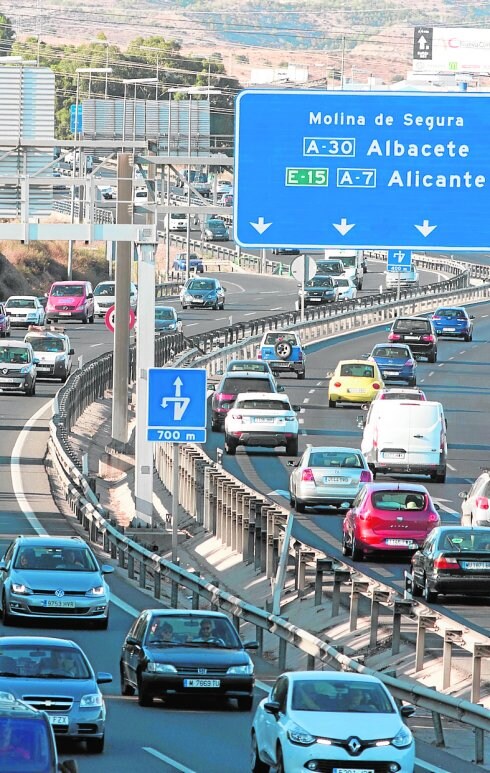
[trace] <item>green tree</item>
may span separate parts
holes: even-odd
[[[0,51],[2,56],[6,55],[10,55],[13,43],[15,39],[15,33],[13,29],[11,20],[5,14],[0,14]]]

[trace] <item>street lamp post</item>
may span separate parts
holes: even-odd
[[[106,48],[106,60],[105,65],[106,73],[105,82],[104,99],[107,99],[108,95],[108,75],[110,71],[109,68],[109,51],[110,41],[103,39],[93,39],[91,42],[98,45],[104,45]]]
[[[133,110],[133,156],[135,152],[136,132],[136,91],[138,85],[144,85],[153,84],[158,82],[157,78],[142,78],[138,79],[127,79],[123,80],[124,88],[123,115],[123,150],[124,148],[124,141],[126,137],[126,113],[127,91],[127,85],[134,85]]]

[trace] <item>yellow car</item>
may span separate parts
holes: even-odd
[[[329,407],[335,408],[338,402],[364,403],[373,401],[384,384],[379,369],[375,362],[369,362],[365,360],[346,360],[339,362],[329,382],[328,395]]]

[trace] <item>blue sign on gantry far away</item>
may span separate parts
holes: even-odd
[[[192,369],[150,368],[148,372],[148,416],[147,439],[151,441],[170,442],[206,442],[207,388],[207,373],[205,369]]]
[[[234,222],[235,240],[243,247],[343,248],[478,251],[490,249],[490,93],[443,93],[282,91],[272,90],[247,90],[240,93],[236,105]]]
[[[387,271],[395,273],[407,273],[411,271],[412,267],[412,255],[411,251],[398,249],[396,250],[388,250],[387,261]]]

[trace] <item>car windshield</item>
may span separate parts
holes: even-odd
[[[442,550],[455,552],[478,551],[490,551],[490,535],[488,529],[476,529],[472,528],[471,530],[452,530],[448,533],[444,533],[440,534],[438,542],[438,548]]]
[[[401,319],[394,322],[393,330],[399,332],[411,332],[416,333],[420,332],[427,333],[430,329],[430,323],[424,320],[412,319]]]
[[[374,349],[372,353],[373,357],[387,358],[394,359],[401,359],[405,360],[411,356],[407,348],[403,348],[384,346],[379,346]]]
[[[0,345],[0,363],[23,364],[30,363],[30,351],[26,347],[14,346],[9,347]]]
[[[7,300],[6,307],[10,309],[13,308],[30,308],[35,307],[35,300],[31,298],[12,298]]]
[[[347,377],[357,377],[374,378],[374,369],[372,365],[364,364],[359,364],[351,363],[342,365],[340,369],[340,376]]]
[[[190,281],[187,287],[188,290],[203,290],[210,291],[216,288],[216,286],[213,280],[205,279],[194,279]]]
[[[341,260],[344,267],[355,267],[357,259],[355,255],[351,256],[342,256]]]
[[[85,659],[80,651],[73,647],[64,647],[40,645],[9,644],[5,645],[0,644],[0,676],[18,677],[36,679],[45,678],[90,679],[92,675]]]
[[[235,408],[254,410],[273,411],[289,411],[292,410],[288,401],[282,401],[254,399],[243,399],[235,403]]]
[[[11,717],[1,716],[0,721],[0,773],[48,773],[53,770],[53,751],[51,739],[51,732],[48,728],[47,722],[43,721],[41,717]]]
[[[317,277],[305,283],[305,287],[333,287],[333,283],[331,277]]]
[[[172,218],[170,219],[181,220],[185,220],[186,218],[186,214],[184,213],[171,213],[170,217]]]
[[[155,318],[159,320],[175,320],[176,316],[175,310],[173,308],[155,307]]]
[[[375,683],[357,681],[353,683],[309,679],[294,681],[290,708],[297,711],[303,711],[365,713],[394,713],[395,710],[383,687]]]
[[[43,352],[64,352],[65,348],[64,340],[60,338],[52,336],[28,336],[26,340],[30,343],[34,351]]]
[[[317,272],[321,274],[338,274],[343,272],[343,264],[338,261],[322,261],[317,263]]]
[[[256,361],[236,361],[230,363],[228,367],[228,372],[241,371],[249,371],[264,372],[268,372],[268,366],[264,363]]]
[[[20,546],[15,556],[14,563],[15,569],[45,571],[96,572],[100,570],[90,551],[84,546],[55,547],[47,545],[36,545]]]
[[[466,317],[465,313],[461,310],[453,309],[440,309],[436,311],[434,316],[439,316],[444,317],[448,319],[465,319]]]
[[[177,645],[189,647],[211,647],[236,649],[242,647],[241,641],[229,620],[221,617],[192,615],[170,615],[154,615],[149,623],[145,639],[146,645],[161,646],[173,646]]]
[[[58,285],[53,287],[50,294],[55,297],[70,297],[74,296],[81,297],[85,294],[85,287],[82,285]]]
[[[398,511],[415,510],[420,511],[426,509],[426,494],[413,491],[401,490],[382,490],[384,491],[373,492],[371,499],[373,507],[382,510],[394,510]]]
[[[285,333],[269,333],[265,336],[264,343],[266,345],[274,345],[279,342],[283,342],[284,341],[288,343],[292,346],[296,346],[299,345],[297,340],[294,335],[289,335]]]
[[[95,296],[104,296],[115,297],[115,283],[109,283],[107,284],[100,285],[95,288],[94,293]]]
[[[315,467],[337,467],[364,469],[365,466],[360,455],[349,451],[311,451],[307,462],[308,466]]]
[[[238,394],[241,392],[273,392],[274,390],[269,378],[257,378],[253,377],[249,378],[242,378],[238,377],[227,377],[223,382],[219,391],[223,393],[234,394]]]
[[[335,280],[335,284],[339,287],[345,287],[350,286],[350,283],[348,279],[345,279],[339,278]]]

